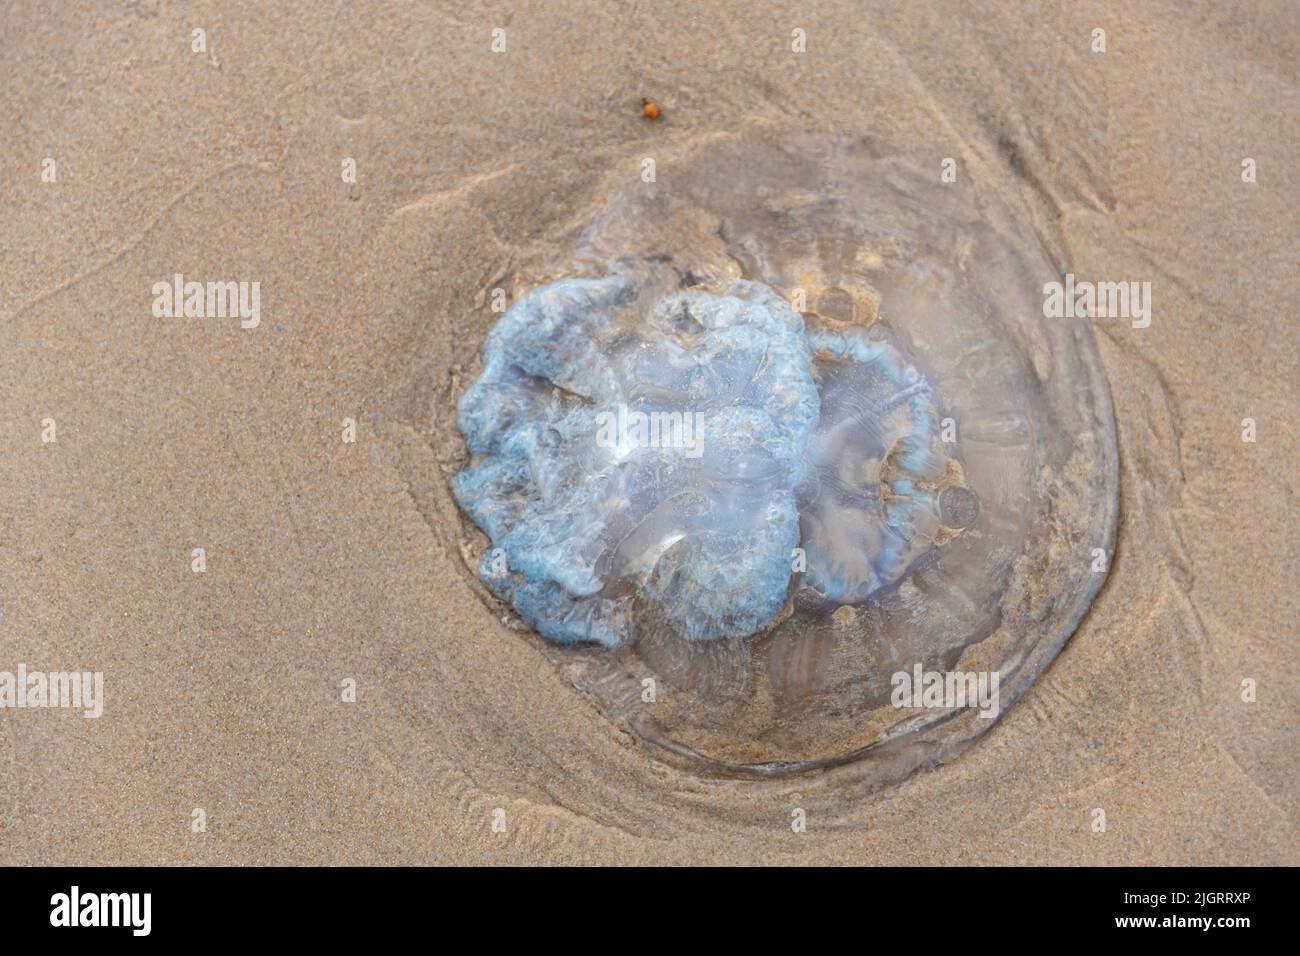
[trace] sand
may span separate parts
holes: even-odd
[[[11,4],[0,18],[1,203],[0,668],[102,671],[105,712],[95,720],[66,709],[0,709],[0,864],[516,863],[1297,864],[1297,499],[1296,154],[1300,23],[1291,3],[822,3],[789,11],[754,3],[283,4],[143,2]],[[547,259],[644,156],[678,156],[745,130],[791,128],[880,140],[924,166],[954,156],[974,181],[1002,181],[1061,273],[1152,282],[1151,327],[1098,321],[1096,332],[1114,398],[1121,460],[1121,514],[1115,566],[1086,620],[1030,693],[963,757],[884,791],[847,793],[812,777],[760,783],[704,779],[666,766],[603,719],[544,654],[470,587],[446,481],[463,451],[443,423],[493,318],[483,295]],[[260,282],[260,319],[155,317],[153,285],[175,276]],[[657,121],[642,116],[643,96],[662,105]],[[793,29],[806,31],[806,53],[790,51]],[[1091,51],[1093,29],[1106,30],[1106,52]]]

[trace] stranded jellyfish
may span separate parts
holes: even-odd
[[[1107,386],[1087,322],[1043,319],[1041,289],[1053,276],[1031,231],[987,192],[944,184],[870,148],[797,137],[712,145],[705,155],[662,166],[655,182],[626,186],[592,218],[550,280],[525,288],[486,336],[480,373],[459,398],[457,419],[469,456],[451,484],[455,500],[479,530],[477,578],[545,641],[540,645],[605,712],[669,759],[718,772],[767,775],[850,763],[880,781],[953,756],[1022,693],[1068,638],[1100,584],[1114,539],[1116,454]]]

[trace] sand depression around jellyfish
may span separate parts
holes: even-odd
[[[666,759],[711,772],[766,776],[853,762],[881,781],[954,756],[1020,696],[1068,638],[1100,584],[1114,540],[1116,453],[1109,395],[1088,324],[1042,318],[1042,284],[1054,278],[1031,233],[990,198],[918,173],[902,160],[859,146],[797,136],[716,144],[692,158],[660,165],[655,182],[626,185],[585,228],[572,256],[517,299],[488,333],[478,375],[459,398],[457,421],[469,456],[451,484],[455,500],[477,528],[478,576],[494,598],[506,603],[600,710]],[[933,675],[970,690],[970,700],[920,694]],[[974,706],[991,681],[997,706]]]

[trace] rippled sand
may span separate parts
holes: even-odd
[[[823,4],[794,16],[748,4],[518,5],[511,16],[456,4],[365,12],[348,5],[271,12],[247,2],[200,10],[147,3],[6,11],[0,36],[0,199],[5,207],[0,289],[0,435],[0,668],[102,670],[105,714],[0,709],[0,862],[428,862],[1291,863],[1297,856],[1296,441],[1300,345],[1295,323],[1297,20],[1288,3],[1096,5],[1042,11],[1037,4]],[[859,788],[833,774],[766,780],[719,780],[659,761],[575,687],[587,677],[475,594],[448,482],[464,451],[445,414],[473,376],[496,287],[513,292],[556,260],[597,210],[644,169],[789,126],[860,140],[923,169],[956,159],[957,182],[1012,210],[1059,275],[1152,282],[1152,324],[1098,319],[1094,331],[1116,411],[1120,489],[1118,548],[1107,582],[1072,640],[1006,718],[955,761],[886,789]],[[151,287],[174,276],[261,282],[261,320],[154,318]],[[491,53],[492,28],[506,28],[506,52]],[[57,443],[41,444],[43,419],[57,421]],[[191,53],[193,28],[206,29],[207,52]],[[344,418],[357,420],[357,442],[340,441]],[[191,573],[194,547],[206,549],[207,571]],[[789,51],[793,29],[806,31],[806,53]],[[1107,52],[1091,52],[1093,29],[1106,29]],[[1256,160],[1258,182],[1241,181],[1245,157]],[[206,833],[191,832],[193,809],[206,810]],[[643,96],[661,104],[658,120],[643,117]],[[41,182],[44,158],[57,161],[57,180]],[[1242,442],[1242,419],[1254,419],[1258,440]]]

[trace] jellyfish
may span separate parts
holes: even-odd
[[[1073,630],[1101,583],[1089,557],[1113,546],[1116,487],[1114,434],[1107,387],[1088,322],[1044,319],[1040,289],[1051,268],[1012,207],[960,195],[878,149],[808,137],[730,142],[667,166],[657,183],[625,188],[586,222],[567,260],[546,271],[564,276],[528,287],[490,329],[481,350],[482,370],[459,398],[455,418],[468,453],[450,491],[481,536],[477,578],[565,663],[581,662],[579,683],[615,719],[670,758],[721,772],[768,775],[857,762],[899,773],[952,757],[991,724],[966,711],[903,712],[890,703],[891,677],[916,669],[968,667],[999,676],[1006,706],[1022,694]],[[646,673],[674,688],[666,703],[640,709],[635,696]]]

